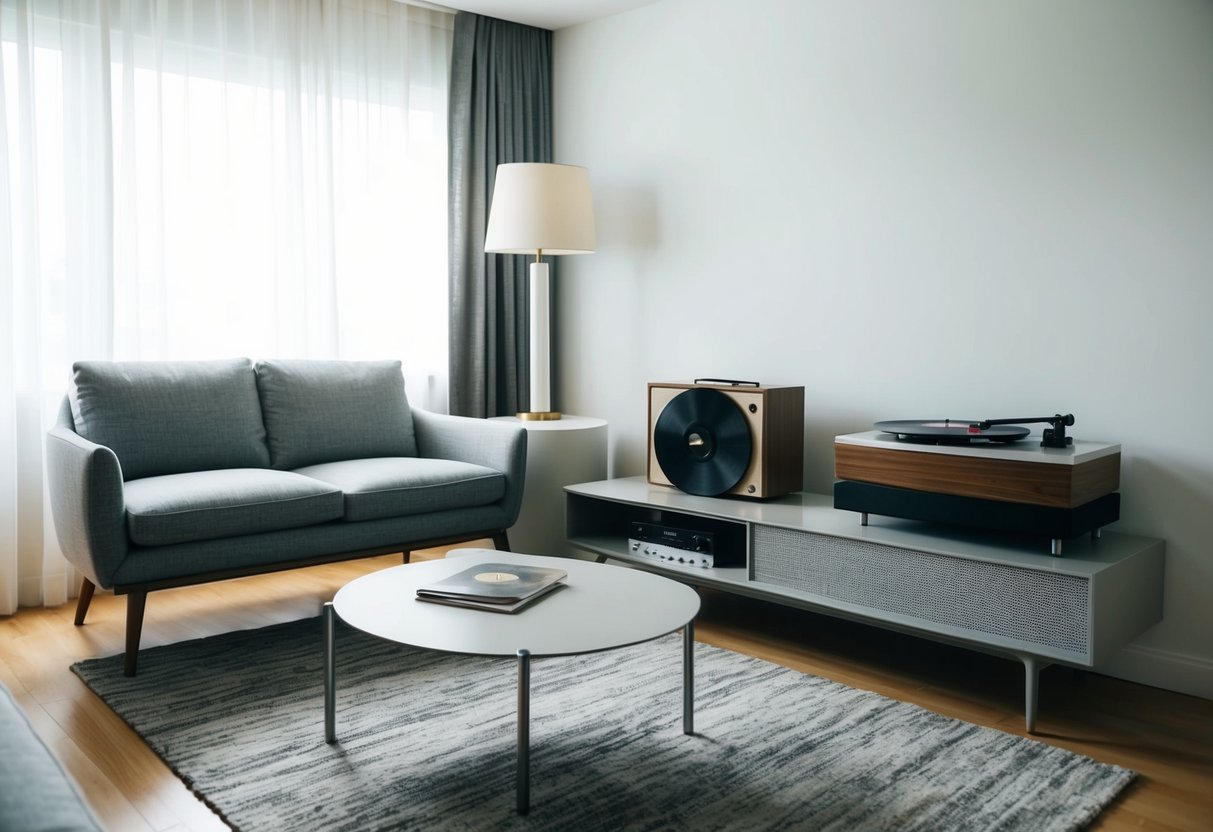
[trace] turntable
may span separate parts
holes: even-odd
[[[835,508],[860,512],[863,525],[873,514],[1049,537],[1053,555],[1060,555],[1062,540],[1088,532],[1097,537],[1099,528],[1119,519],[1120,445],[1073,439],[1064,429],[1075,423],[1072,414],[1028,419],[903,421],[875,423],[876,430],[835,437]],[[1040,442],[1028,440],[1029,430],[1021,425],[1033,422],[1051,423]]]

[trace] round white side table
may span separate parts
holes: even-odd
[[[526,483],[520,515],[516,523],[508,532],[511,547],[515,552],[542,555],[572,555],[566,539],[564,485],[607,479],[608,423],[600,418],[564,415],[561,419],[548,421],[521,420],[514,416],[494,417],[498,421],[511,421],[524,427],[528,435]]]

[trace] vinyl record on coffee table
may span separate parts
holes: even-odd
[[[1020,425],[992,425],[984,430],[976,427],[979,420],[945,419],[941,420],[898,420],[875,422],[874,427],[878,430],[896,435],[900,439],[916,442],[940,444],[1000,443],[1014,442],[1029,435],[1030,430]]]
[[[716,496],[727,492],[739,482],[749,466],[752,452],[752,440],[745,416],[733,400],[720,391],[695,387],[672,398],[657,418],[653,433],[654,451],[661,469],[673,485],[687,493],[704,496]]]

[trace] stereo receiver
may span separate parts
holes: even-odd
[[[709,530],[679,528],[651,522],[633,521],[631,525],[631,535],[628,542],[628,553],[632,556],[668,565],[680,565],[708,568],[744,565],[744,552]]]

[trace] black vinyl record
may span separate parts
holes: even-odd
[[[752,440],[745,416],[732,399],[720,391],[693,387],[674,397],[661,412],[655,425],[653,438],[655,454],[661,469],[672,484],[687,493],[704,496],[721,495],[736,486],[749,466],[752,450]]]
[[[1019,425],[992,425],[984,430],[977,427],[978,420],[946,419],[942,420],[900,420],[876,422],[874,426],[881,431],[894,434],[900,439],[914,442],[940,444],[969,444],[1014,442],[1029,435],[1030,429]]]

